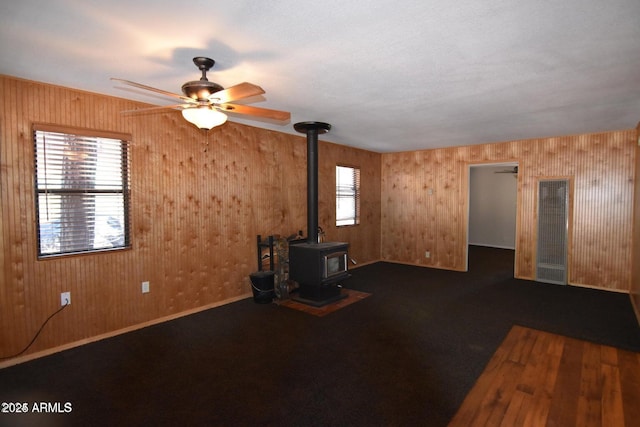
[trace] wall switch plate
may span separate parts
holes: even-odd
[[[430,258],[430,251],[425,251],[425,258]]]
[[[141,285],[142,294],[143,293],[149,293],[150,291],[150,285],[149,281],[143,281]]]
[[[61,306],[68,305],[70,305],[71,301],[70,296],[70,292],[63,292],[60,294],[61,300]]]

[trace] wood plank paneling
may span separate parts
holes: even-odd
[[[60,306],[60,292],[70,291],[72,304],[51,320],[27,354],[46,351],[167,318],[251,295],[249,274],[256,270],[255,235],[287,235],[306,229],[306,138],[229,122],[208,132],[196,129],[176,112],[132,116],[119,113],[145,104],[0,75],[0,97],[3,108],[0,114],[0,201],[0,242],[2,269],[0,292],[0,357],[18,352],[29,342],[44,320]],[[33,146],[31,130],[35,122],[131,134],[132,246],[130,250],[37,260],[33,179]],[[320,219],[329,239],[349,241],[352,257],[365,264],[380,259],[380,155],[319,141]],[[335,166],[338,161],[360,166],[365,184],[362,191],[363,221],[360,226],[335,229]],[[141,294],[141,281],[150,281],[150,293]]]
[[[539,179],[551,177],[568,177],[573,184],[569,276],[570,284],[628,292],[630,284],[633,212],[635,129],[622,131],[508,142],[403,153],[386,153],[382,155],[382,252],[381,259],[447,269],[462,270],[466,269],[466,255],[468,199],[468,164],[495,162],[519,162],[515,277],[534,280],[535,272],[536,223],[536,185]],[[430,251],[432,257],[424,258],[424,251]]]
[[[640,122],[636,129],[635,142],[635,169],[634,184],[635,182],[634,203],[633,232],[633,257],[631,289],[630,293],[633,306],[640,325]]]

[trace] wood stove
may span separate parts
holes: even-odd
[[[299,296],[294,298],[302,302],[316,306],[321,306],[345,297],[341,292],[340,282],[350,277],[348,270],[348,243],[339,242],[309,243],[305,242],[289,245],[289,277],[299,283]]]
[[[290,244],[289,249],[289,278],[297,282],[299,286],[299,295],[293,299],[310,305],[321,306],[346,297],[341,291],[340,282],[349,277],[348,268],[348,243],[342,242],[319,242],[318,235],[318,134],[327,132],[332,128],[330,124],[318,122],[301,122],[294,124],[294,130],[307,134],[307,231],[308,235],[307,240]]]

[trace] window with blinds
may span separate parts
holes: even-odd
[[[336,166],[336,226],[340,226],[355,225],[360,223],[360,169],[346,166]]]
[[[35,178],[38,248],[38,257],[125,248],[129,246],[129,165],[128,142],[122,139],[67,133],[35,128]]]

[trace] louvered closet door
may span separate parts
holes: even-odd
[[[538,227],[536,281],[560,284],[567,284],[568,228],[569,184],[568,180],[544,180],[539,182],[538,201]]]

